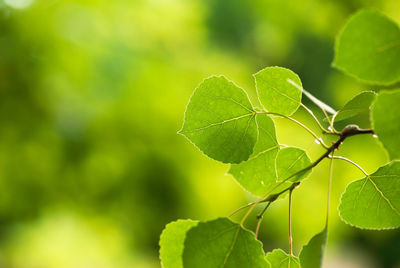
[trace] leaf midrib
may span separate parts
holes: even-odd
[[[395,211],[400,217],[400,212],[394,207],[390,201],[383,193],[371,178],[371,176],[367,176],[367,177],[371,183],[372,183],[375,188],[379,193],[384,200],[386,201],[393,211]]]
[[[226,264],[235,246],[240,230],[240,226],[238,226],[233,239],[230,247],[224,259],[224,261],[221,267],[221,268],[225,267]]]
[[[224,120],[219,122],[213,123],[209,125],[202,127],[194,129],[188,130],[181,130],[180,133],[182,134],[186,133],[195,132],[203,130],[216,126],[231,122],[237,120],[239,120],[248,116],[254,115],[252,114],[254,113],[248,113],[250,114],[246,114],[242,115],[232,118]]]

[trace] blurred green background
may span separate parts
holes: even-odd
[[[370,7],[380,10],[400,23],[400,1],[346,0],[335,1],[223,0],[0,0],[0,267],[22,268],[107,267],[159,267],[158,252],[158,238],[165,224],[178,218],[211,219],[228,214],[254,198],[243,191],[231,177],[224,175],[228,167],[204,156],[184,138],[176,134],[181,125],[186,104],[193,90],[204,78],[213,74],[224,74],[248,91],[253,101],[255,92],[252,74],[267,66],[276,65],[287,67],[299,74],[305,88],[337,110],[355,94],[370,87],[363,85],[332,68],[334,37],[349,15],[361,8]],[[355,229],[344,224],[338,217],[336,208],[346,184],[363,176],[358,170],[344,162],[335,162],[330,231],[325,267],[400,267],[400,232],[394,230],[377,232]],[[324,226],[328,168],[327,161],[318,167],[294,194],[293,233],[296,252]],[[266,251],[279,247],[287,250],[287,199],[278,202],[268,211],[261,227],[260,237]],[[388,159],[374,138],[365,136],[350,139],[341,147],[340,154],[349,157],[372,173]],[[289,122],[277,119],[279,142],[303,147],[314,160],[322,152],[306,132]],[[301,110],[294,116],[316,130],[309,116]],[[256,229],[253,216],[247,227]]]

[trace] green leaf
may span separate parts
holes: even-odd
[[[400,227],[400,161],[393,161],[379,168],[376,172],[362,179],[353,182],[348,185],[341,198],[341,202],[339,208],[339,212],[342,219],[347,223],[361,228],[374,229],[384,229]]]
[[[304,246],[299,256],[301,265],[302,268],[318,268],[322,267],[324,251],[327,238],[327,228],[323,228],[325,229],[321,232],[312,237],[308,244]]]
[[[400,30],[398,25],[393,21],[384,15],[378,12],[370,10],[364,10],[352,16],[337,37],[335,49],[335,53],[334,66],[348,74],[368,83],[387,85],[392,84],[400,80]]]
[[[245,229],[240,225],[233,222],[226,218],[221,218],[206,222],[200,222],[197,226],[192,228],[187,234],[184,246],[183,261],[184,267],[197,268],[195,267],[220,268],[226,267],[235,268],[256,268],[260,267],[264,268],[268,267],[262,245],[255,237],[255,234]]]
[[[267,67],[254,75],[256,83],[256,88],[260,102],[267,111],[282,114],[288,116],[294,113],[298,108],[300,104],[302,95],[302,86],[300,78],[293,72],[291,70],[280,67]]]
[[[400,159],[400,137],[399,139],[400,131],[400,90],[396,90],[394,91],[383,91],[378,94],[375,101],[372,106],[371,111],[372,122],[373,128],[380,141],[387,151],[391,159]]]
[[[182,256],[184,247],[184,243],[186,236],[187,231],[198,224],[198,221],[188,220],[180,220],[167,224],[160,237],[160,243],[159,241],[160,249],[160,256],[162,267],[167,268],[179,268],[183,267],[182,260]]]
[[[276,249],[271,252],[270,252],[266,255],[266,259],[269,263],[271,268],[301,268],[299,259],[296,257],[292,255],[286,254],[283,250],[279,249]]]
[[[292,147],[288,147],[280,150],[278,153],[276,160],[276,166],[278,181],[283,181],[297,172],[305,168],[311,164],[311,160],[307,155],[305,151],[299,148]],[[311,167],[308,171],[302,172],[295,176],[290,179],[291,182],[296,182],[301,180],[308,176],[311,172]]]
[[[259,131],[259,136],[252,155],[248,160],[239,164],[232,164],[228,172],[229,172],[244,189],[255,195],[262,196],[276,184],[276,179],[275,162],[276,156],[279,150],[279,146],[276,137],[275,126],[273,120],[266,115],[261,114],[256,117]]]
[[[238,87],[232,82],[228,80],[223,76],[214,76],[205,80],[197,87],[192,96],[186,109],[184,123],[182,129],[178,132],[187,138],[209,157],[227,163],[239,163],[248,159],[252,152],[257,139],[257,128],[255,120],[255,113],[247,95],[244,90]]]
[[[375,92],[371,91],[364,91],[359,94],[346,103],[343,108],[338,111],[335,117],[335,122],[350,118],[361,114],[368,119],[369,119],[370,109],[370,107],[375,98],[376,94]]]

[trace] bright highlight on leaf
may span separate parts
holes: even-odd
[[[184,247],[184,243],[186,236],[187,231],[198,224],[198,221],[188,220],[177,220],[179,221],[172,222],[167,225],[163,231],[160,237],[160,256],[162,267],[167,268],[183,268],[182,260],[182,256]]]
[[[379,169],[374,173],[362,179],[353,182],[348,185],[342,196],[339,211],[341,218],[346,222],[357,227],[371,229],[384,229],[400,227],[400,161],[392,161]]]
[[[321,232],[312,237],[308,244],[304,246],[299,256],[300,261],[301,265],[302,268],[321,268],[323,263],[323,258],[327,236],[327,228],[323,228],[325,229]]]
[[[205,80],[197,87],[190,100],[185,113],[185,117],[183,126],[179,133],[185,136],[203,152],[210,157],[216,160],[226,163],[239,163],[248,159],[252,152],[257,139],[257,128],[255,120],[255,113],[247,95],[244,90],[238,87],[223,76],[214,76]]]
[[[338,111],[335,117],[335,122],[350,118],[358,115],[362,115],[364,117],[368,120],[369,120],[370,112],[370,107],[376,96],[376,93],[372,91],[364,91],[359,94],[346,103],[344,107]]]
[[[400,80],[400,30],[398,25],[393,21],[384,15],[378,12],[370,10],[365,10],[355,14],[347,23],[339,34],[336,41],[335,52],[334,66],[343,71],[359,79],[369,83],[386,85],[394,83]]]
[[[278,153],[276,160],[276,166],[278,181],[282,181],[288,178],[294,174],[309,166],[311,164],[311,160],[307,155],[305,151],[299,148],[292,147],[288,147],[280,150]],[[311,169],[308,170],[297,175],[292,177],[289,181],[294,182],[300,181],[306,177],[311,173]]]
[[[255,237],[254,233],[247,230],[238,224],[234,223],[226,218],[221,218],[214,220],[200,223],[191,229],[187,234],[184,246],[183,261],[184,267],[197,268],[224,268],[222,267],[231,268],[264,268],[268,267],[262,245]]]
[[[248,160],[239,164],[232,164],[228,172],[232,175],[243,188],[255,195],[262,196],[276,184],[275,159],[280,147],[276,138],[275,126],[273,120],[265,114],[259,114],[256,119],[257,121],[259,132],[258,140],[255,146],[254,151]]]
[[[269,263],[270,264],[270,268],[301,268],[299,259],[296,257],[285,253],[282,249],[276,249],[271,252],[270,252],[266,255],[266,259]]]
[[[328,113],[332,114],[332,115],[336,113],[336,111],[331,107],[314,96],[309,92],[302,88],[302,91],[305,96],[321,109],[326,111]]]
[[[375,101],[372,106],[371,113],[373,129],[386,150],[389,153],[390,159],[400,159],[400,93],[400,89],[392,91],[383,91],[378,94]]]
[[[267,67],[254,75],[256,82],[256,87],[259,99],[261,103],[267,111],[282,114],[288,116],[294,113],[298,108],[301,102],[302,92],[298,87],[302,86],[300,78],[295,73],[288,69],[280,67]]]

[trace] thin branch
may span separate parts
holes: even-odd
[[[263,217],[263,216],[265,212],[268,208],[272,202],[271,201],[267,203],[267,204],[262,211],[257,217],[258,218],[256,230],[255,235],[257,239],[259,231],[259,230]]]
[[[234,211],[228,216],[230,218],[231,217],[240,211],[254,204],[256,202],[253,202],[249,203],[240,207]]]
[[[255,207],[262,202],[271,201],[269,200],[271,197],[275,197],[275,195],[269,196],[274,190],[290,179],[313,168],[319,164],[324,158],[329,158],[329,156],[334,150],[338,149],[344,140],[348,137],[361,134],[374,134],[374,130],[370,129],[364,130],[355,125],[349,125],[344,128],[339,134],[340,138],[328,148],[324,154],[323,154],[315,161],[308,166],[294,173],[270,189],[262,198],[255,202],[249,204],[250,208],[241,220],[240,224],[243,224],[246,219]],[[291,187],[296,187],[296,183],[292,183]],[[361,167],[356,164],[357,167],[361,168],[362,171],[365,172]],[[349,160],[354,164],[356,163]]]
[[[262,211],[261,211],[259,215],[257,215],[258,220],[259,219],[263,218],[263,216],[265,212],[272,202],[273,201],[269,201]]]
[[[268,199],[264,199],[263,201],[258,203],[268,202],[270,203],[276,200],[279,196],[292,188],[297,187],[300,183],[301,182],[298,182],[294,183],[288,187],[279,192],[275,194],[270,196]],[[233,215],[246,208],[253,205],[259,201],[254,201],[256,202],[251,202],[247,204],[240,207],[231,213],[228,217],[232,217]],[[261,214],[258,215],[257,218],[260,218],[267,208],[268,208],[269,204],[264,208],[264,209]]]

